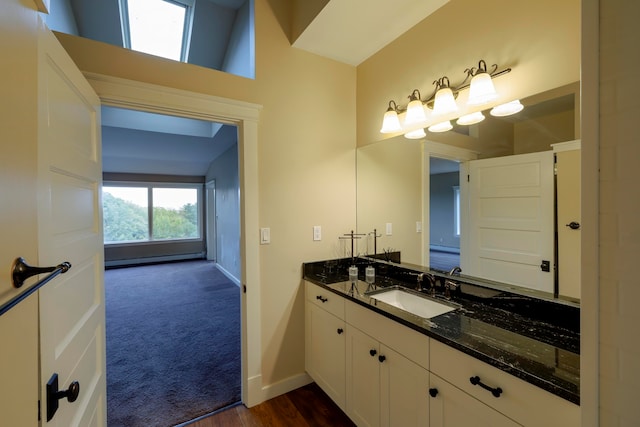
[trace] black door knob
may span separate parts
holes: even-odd
[[[46,387],[47,407],[47,421],[51,420],[59,407],[59,400],[65,398],[66,398],[68,402],[75,402],[79,395],[80,389],[80,385],[78,381],[71,382],[68,389],[60,391],[58,388],[58,374],[54,373],[47,383]]]
[[[378,358],[381,363],[385,361],[386,360],[386,356],[382,355],[381,354]]]
[[[341,328],[338,328],[337,331],[338,334],[341,334],[345,331]]]
[[[376,355],[377,353],[378,352],[374,349],[371,349],[373,350],[369,350],[371,351],[369,352],[372,357]]]
[[[430,396],[432,397],[436,397],[438,394],[438,389],[436,388],[430,388],[429,391]]]

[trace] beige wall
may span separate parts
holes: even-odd
[[[452,85],[460,84],[465,76],[463,71],[467,68],[476,67],[480,59],[484,59],[488,65],[496,63],[501,68],[512,67],[512,72],[495,80],[495,86],[501,96],[494,104],[528,96],[580,80],[580,0],[550,0],[530,1],[490,0],[486,1],[464,0],[452,0],[358,67],[357,128],[358,145],[364,145],[384,138],[379,132],[383,115],[390,99],[406,107],[408,95],[417,87],[425,99],[434,91],[433,81],[447,75]],[[464,91],[460,98],[462,102],[468,91]]]
[[[260,227],[271,227],[271,244],[260,246],[260,265],[248,266],[260,270],[262,304],[262,365],[263,385],[268,386],[304,373],[304,299],[300,287],[302,262],[335,257],[339,236],[355,227],[355,68],[292,48],[276,17],[287,15],[281,10],[273,11],[267,0],[255,0],[256,30],[256,79],[252,80],[186,64],[180,64],[76,37],[56,34],[81,70],[255,103],[263,106],[259,123],[259,179]],[[312,242],[313,225],[321,225],[323,238],[321,242]]]
[[[640,52],[637,47],[640,40],[637,19],[640,15],[640,3],[623,0],[600,1],[600,131],[599,135],[600,189],[599,220],[600,291],[599,295],[600,359],[599,369],[601,413],[600,424],[604,426],[640,426],[640,411],[637,400],[640,393],[640,341],[638,332],[640,291],[638,275],[638,260],[640,256],[640,200],[638,194],[640,147],[638,140],[637,124],[640,113],[640,92],[636,71],[640,65]]]

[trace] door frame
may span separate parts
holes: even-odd
[[[261,294],[259,264],[258,171],[258,124],[261,105],[140,82],[85,71],[84,75],[100,98],[102,105],[203,120],[233,125],[238,129],[239,176],[240,186],[240,221],[241,231],[240,246],[241,268],[241,348],[242,401],[248,408],[264,401],[262,385],[261,356],[262,352],[260,326],[261,312],[260,308]]]
[[[425,140],[423,145],[422,166],[423,173],[422,174],[423,204],[422,211],[422,241],[421,245],[422,257],[422,265],[426,266],[430,266],[430,256],[429,252],[430,240],[430,157],[440,158],[459,162],[462,166],[465,162],[478,159],[479,153],[475,151],[433,141]],[[460,211],[461,228],[466,229],[466,223],[468,220],[468,211],[466,204],[462,204]],[[460,189],[460,199],[465,201],[468,196],[465,190],[461,184]],[[460,241],[460,251],[467,250],[465,246],[467,241],[461,234]]]
[[[215,197],[216,185],[215,178],[205,183],[206,223],[206,259],[212,261],[217,262],[218,250],[217,227],[216,196]]]

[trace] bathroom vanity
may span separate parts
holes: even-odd
[[[413,270],[382,262],[374,264],[377,273],[375,288],[364,282],[364,270],[369,260],[358,260],[361,276],[354,286],[345,276],[350,260],[334,260],[304,264],[306,324],[306,368],[308,373],[358,426],[518,426],[576,426],[580,424],[579,389],[579,309],[576,305],[534,298],[496,288],[481,286],[472,279],[425,270]],[[434,277],[434,296],[428,280],[417,281],[421,272]],[[451,299],[445,299],[444,283],[447,279],[456,284],[448,293]],[[422,299],[439,311],[423,311]]]

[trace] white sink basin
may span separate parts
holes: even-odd
[[[394,288],[389,290],[384,290],[369,294],[370,297],[423,318],[431,318],[454,310],[455,308],[449,306],[403,290],[399,288]]]

